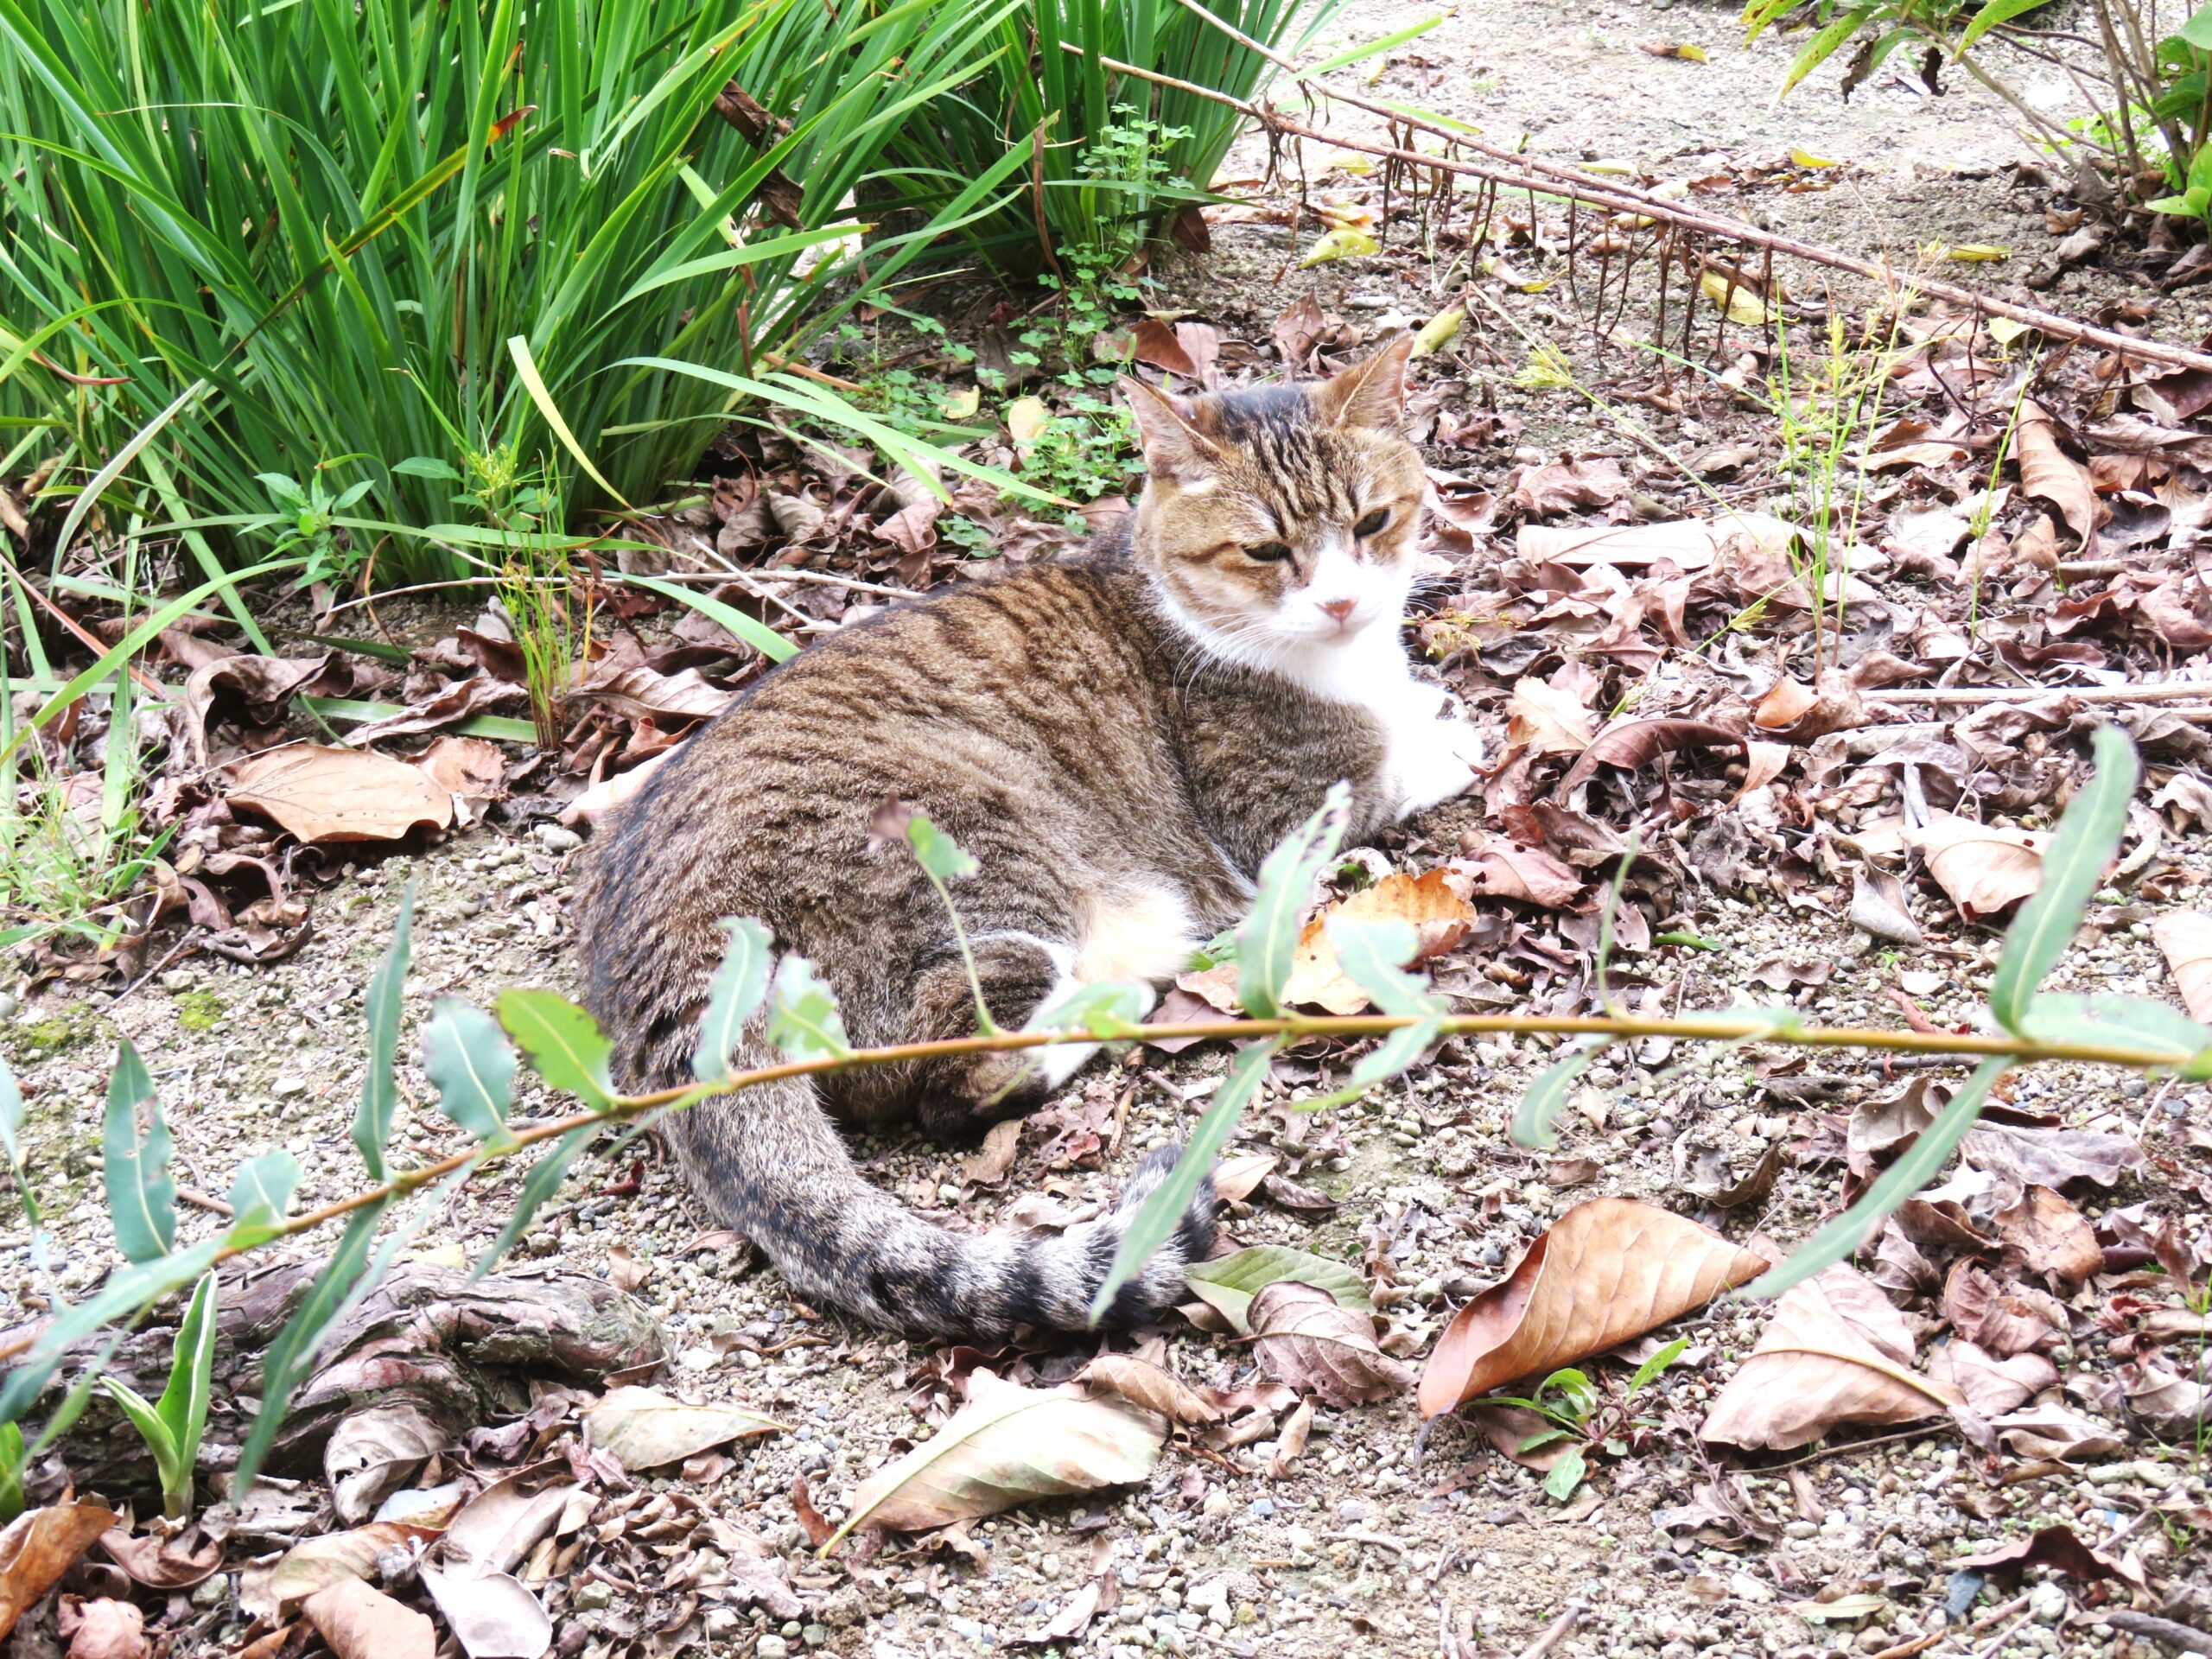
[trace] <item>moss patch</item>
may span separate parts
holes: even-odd
[[[204,1033],[214,1027],[223,1017],[226,1005],[213,991],[192,990],[175,994],[172,999],[179,1025],[188,1033]]]

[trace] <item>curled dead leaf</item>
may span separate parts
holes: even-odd
[[[1508,702],[1508,742],[1536,755],[1579,753],[1588,747],[1595,733],[1587,710],[1574,692],[1529,677],[1516,682]]]
[[[1325,1290],[1287,1279],[1266,1285],[1252,1299],[1249,1316],[1256,1356],[1266,1369],[1286,1383],[1339,1408],[1370,1403],[1404,1392],[1413,1385],[1413,1373],[1382,1351],[1375,1338],[1372,1316],[1341,1304]]]
[[[1706,1440],[1754,1449],[1788,1449],[1806,1445],[1840,1426],[1897,1424],[1942,1414],[1961,1400],[1957,1390],[1912,1370],[1912,1337],[1901,1315],[1870,1280],[1840,1262],[1783,1294],[1755,1349],[1715,1400],[1700,1435]]]
[[[1630,771],[1639,769],[1663,754],[1694,747],[1747,747],[1744,735],[1719,725],[1686,719],[1657,718],[1623,721],[1608,728],[1590,742],[1560,785],[1560,794],[1565,797],[1593,775],[1599,765],[1610,765]]]
[[[1535,1243],[1508,1278],[1478,1295],[1452,1316],[1423,1373],[1419,1399],[1423,1415],[1430,1417],[1522,1377],[1544,1373],[1643,1334],[1766,1270],[1765,1259],[1665,1210],[1632,1200],[1606,1198],[1573,1206]]]
[[[2050,413],[2032,399],[2022,401],[2015,427],[2015,445],[2024,494],[2049,502],[2076,535],[2084,551],[2094,544],[2096,506],[2094,486],[2087,469],[2063,451]]]
[[[435,1630],[429,1618],[406,1607],[358,1578],[346,1578],[327,1586],[308,1599],[303,1611],[338,1659],[434,1659],[436,1648]]]
[[[4,1639],[24,1612],[39,1602],[92,1543],[114,1526],[117,1517],[111,1510],[96,1500],[80,1499],[75,1502],[28,1510],[0,1531],[0,1639]]]
[[[1419,941],[1413,962],[1422,962],[1451,950],[1468,935],[1476,914],[1445,871],[1432,870],[1417,878],[1396,872],[1311,918],[1304,927],[1294,950],[1291,972],[1284,988],[1284,1000],[1294,1004],[1318,1006],[1340,1016],[1358,1013],[1370,1004],[1366,991],[1343,972],[1327,936],[1326,923],[1332,917],[1360,922],[1403,922],[1414,927]]]
[[[306,843],[397,840],[419,825],[442,830],[453,822],[452,794],[423,772],[403,761],[354,749],[302,744],[254,755],[232,767],[225,793],[231,804],[264,814]]]
[[[143,1612],[133,1603],[103,1597],[86,1602],[78,1613],[74,1629],[64,1631],[71,1637],[67,1659],[147,1659],[151,1648],[145,1633]]]
[[[2048,834],[1986,824],[1948,812],[1935,812],[1921,829],[1904,831],[1904,843],[1923,855],[1929,874],[1969,922],[1997,913],[2036,892],[2040,886],[2043,854],[2050,841]]]
[[[1222,1421],[1222,1411],[1164,1367],[1135,1355],[1101,1354],[1077,1372],[1074,1381],[1090,1385],[1094,1392],[1114,1395],[1158,1413],[1185,1427],[1200,1427]]]
[[[2201,1020],[2212,1020],[2212,916],[2192,911],[2172,911],[2154,918],[2151,924],[2152,936],[2168,962],[2184,1005],[2192,1017]]]
[[[627,1471],[664,1466],[737,1439],[785,1431],[785,1424],[734,1406],[689,1404],[658,1389],[634,1385],[614,1389],[582,1414],[582,1426],[591,1447],[612,1455]]]

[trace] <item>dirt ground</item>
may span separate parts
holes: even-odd
[[[1273,1440],[1226,1449],[1173,1445],[1147,1488],[1027,1507],[974,1526],[975,1551],[817,1560],[791,1495],[798,1477],[833,1522],[861,1479],[942,1416],[941,1371],[924,1348],[821,1320],[694,1204],[671,1164],[643,1145],[584,1163],[510,1264],[615,1276],[652,1307],[673,1357],[666,1387],[771,1413],[793,1431],[744,1444],[711,1478],[650,1481],[760,1532],[786,1559],[803,1618],[690,1606],[676,1632],[680,1589],[580,1573],[543,1586],[563,1656],[672,1651],[935,1659],[1006,1650],[1039,1631],[1102,1565],[1120,1599],[1060,1652],[1256,1656],[1523,1654],[1567,1613],[1550,1654],[1580,1659],[1815,1654],[2141,1655],[2063,1579],[1961,1592],[1948,1563],[2058,1518],[2160,1576],[2203,1581],[2190,1535],[2158,1524],[2154,1499],[2208,1500],[2202,1459],[2147,1443],[2087,1469],[1989,1457],[1936,1427],[1748,1460],[1733,1515],[1707,1499],[1723,1474],[1689,1431],[1758,1335],[1760,1310],[1725,1301],[1676,1326],[1692,1348],[1639,1404],[1666,1429],[1645,1451],[1602,1462],[1568,1503],[1450,1420],[1425,1434],[1413,1401],[1317,1414],[1305,1456],[1272,1479]],[[575,981],[567,902],[577,837],[544,825],[524,836],[482,827],[351,864],[319,899],[314,941],[270,968],[190,958],[116,1006],[106,994],[6,996],[0,1044],[30,1096],[29,1162],[60,1239],[61,1286],[82,1292],[112,1268],[92,1133],[118,1033],[144,1053],[176,1132],[179,1179],[211,1194],[256,1150],[283,1144],[301,1159],[302,1206],[344,1197],[360,1179],[348,1132],[365,1066],[361,988],[411,889],[416,938],[401,1051],[408,1096],[395,1147],[410,1160],[457,1148],[419,1067],[418,1031],[434,997]],[[1843,1055],[1782,1072],[1734,1051],[1691,1057],[1652,1043],[1591,1073],[1597,1091],[1554,1154],[1515,1149],[1504,1127],[1546,1053],[1524,1042],[1456,1039],[1407,1081],[1317,1122],[1280,1110],[1300,1079],[1286,1069],[1230,1153],[1274,1152],[1327,1207],[1297,1211],[1258,1197],[1226,1223],[1240,1243],[1281,1243],[1371,1267],[1398,1353],[1425,1355],[1446,1318],[1569,1205],[1602,1192],[1693,1210],[1736,1238],[1796,1243],[1834,1208],[1836,1172],[1789,1160],[1764,1205],[1700,1211],[1687,1186],[1721,1187],[1915,1075]],[[2050,188],[2020,181],[2021,148],[1998,105],[1954,73],[1935,96],[1902,61],[1841,103],[1833,64],[1777,108],[1770,98],[1800,35],[1741,48],[1733,3],[1580,6],[1533,0],[1459,0],[1441,27],[1394,53],[1376,86],[1560,159],[1626,161],[1663,180],[1728,171],[1795,147],[1840,163],[1816,190],[1747,190],[1719,203],[1811,239],[1910,261],[1929,242],[2004,244],[2005,264],[1944,268],[1956,281],[2010,283],[2050,252]],[[1974,1017],[1995,943],[1925,892],[1914,901],[1925,948],[1879,946],[1832,911],[1794,902],[1752,869],[1737,893],[1700,888],[1665,925],[1719,947],[1660,946],[1642,963],[1643,1006],[1705,1009],[1777,995],[1754,976],[1777,957],[1833,965],[1795,1000],[1822,1023],[1894,1025],[1897,991],[1945,1028]],[[1039,1127],[999,1185],[964,1179],[960,1153],[900,1136],[863,1147],[874,1177],[916,1206],[977,1215],[1039,1192],[1071,1211],[1105,1201],[1145,1147],[1186,1135],[1224,1057],[1203,1048],[1172,1058],[1144,1050],[1077,1077],[1065,1101],[1128,1094],[1128,1110],[1096,1167],[1047,1168]],[[1415,265],[1285,270],[1286,229],[1229,226],[1208,261],[1166,272],[1168,299],[1256,337],[1300,293],[1357,321],[1427,316],[1436,303]],[[2212,1092],[2056,1071],[2024,1077],[2013,1103],[2135,1136],[2167,1172],[2094,1192],[2084,1212],[2139,1203],[2201,1225]],[[2059,980],[2080,988],[2175,995],[2133,893],[2106,893]],[[1573,395],[1507,391],[1523,429],[1491,454],[1633,452],[1618,430]],[[418,1253],[459,1262],[492,1239],[513,1205],[519,1170],[463,1190],[422,1232]],[[1253,1375],[1243,1344],[1178,1328],[1167,1340],[1185,1376],[1227,1388]],[[2212,863],[2192,839],[2167,842],[2143,871],[2166,903],[2200,903]],[[1558,291],[1513,302],[1593,375],[1608,370]],[[1471,809],[1448,805],[1387,849],[1401,866],[1453,849]],[[235,1649],[245,1624],[215,1592],[193,1594],[200,1653]],[[2102,271],[2064,274],[2040,302],[2088,308],[2133,285]],[[1319,49],[1402,23],[1416,8],[1349,5]],[[2212,321],[2198,289],[2164,298],[2152,332],[2193,339]],[[1827,1592],[1877,1597],[1860,1617],[1822,1624],[1795,1609]],[[1034,1377],[1057,1380],[1096,1351],[1078,1343],[1025,1356]],[[32,1282],[21,1230],[0,1237],[0,1280]],[[2025,76],[2028,95],[2054,109],[2072,95],[2056,76]],[[1509,362],[1526,353],[1499,324],[1470,320]],[[1650,55],[1649,43],[1701,44],[1705,63]],[[2091,1331],[2073,1363],[2093,1372],[2104,1337]],[[236,1438],[238,1402],[223,1401],[214,1433]],[[566,1109],[524,1086],[524,1114]]]

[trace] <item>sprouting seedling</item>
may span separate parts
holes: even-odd
[[[1646,1358],[1618,1397],[1607,1397],[1586,1371],[1570,1367],[1553,1371],[1529,1396],[1491,1396],[1484,1404],[1513,1407],[1535,1413],[1550,1425],[1526,1437],[1518,1449],[1522,1455],[1565,1441],[1571,1442],[1548,1473],[1543,1489],[1558,1502],[1567,1502],[1586,1475],[1591,1456],[1600,1454],[1618,1459],[1631,1453],[1658,1424],[1656,1419],[1633,1414],[1634,1402],[1646,1387],[1688,1349],[1688,1338],[1677,1338]]]
[[[165,1516],[173,1522],[188,1518],[192,1508],[193,1475],[210,1406],[215,1333],[216,1276],[211,1272],[200,1277],[175,1340],[169,1379],[159,1402],[154,1404],[112,1377],[101,1377],[100,1385],[135,1426],[154,1458],[162,1492]],[[4,1506],[6,1491],[0,1488],[0,1506]]]

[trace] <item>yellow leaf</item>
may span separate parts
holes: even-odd
[[[1770,319],[1770,312],[1759,296],[1739,283],[1732,283],[1719,273],[1707,270],[1700,275],[1700,289],[1715,305],[1725,305],[1728,320],[1748,326],[1764,326]]]
[[[1365,230],[1350,227],[1343,227],[1327,232],[1315,242],[1299,263],[1300,269],[1348,257],[1369,256],[1380,252],[1380,245],[1375,237]]]
[[[2009,318],[1993,316],[1986,320],[1985,325],[1991,336],[2001,346],[2009,346],[2016,340],[2033,331],[2031,326]]]
[[[950,392],[941,402],[939,406],[941,416],[950,420],[963,420],[975,416],[979,410],[981,386],[972,385],[965,388]]]
[[[1630,162],[1617,160],[1598,160],[1581,162],[1581,170],[1603,176],[1629,177],[1636,175],[1637,168]]]
[[[2010,257],[2012,251],[2008,247],[1974,244],[1953,245],[1934,243],[1922,249],[1923,257],[1967,263],[1981,263],[2002,261]]]
[[[1414,352],[1415,355],[1426,354],[1441,349],[1456,337],[1464,323],[1465,314],[1464,307],[1456,305],[1439,313],[1420,329],[1414,338]]]
[[[1708,54],[1701,47],[1693,43],[1681,43],[1675,48],[1673,55],[1683,60],[1702,63],[1708,60]]]
[[[1050,423],[1052,416],[1041,399],[1034,396],[1025,396],[1006,405],[1002,412],[1002,418],[1008,431],[1019,446],[1026,447],[1033,442]]]
[[[1818,156],[1801,148],[1792,147],[1789,152],[1789,157],[1793,165],[1803,168],[1825,168],[1840,165],[1837,162]]]
[[[1374,163],[1372,157],[1356,152],[1341,152],[1330,156],[1326,164],[1328,169],[1361,176],[1366,175],[1373,172]]]

